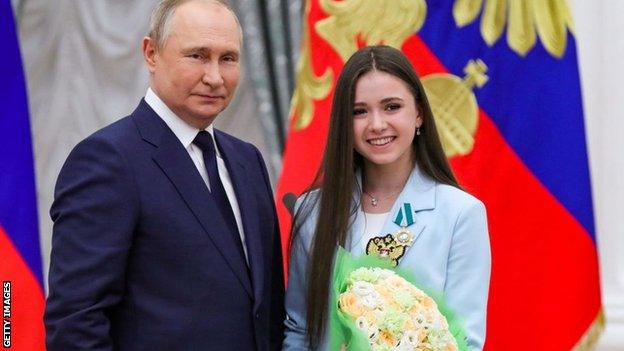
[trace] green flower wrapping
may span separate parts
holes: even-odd
[[[405,351],[417,349],[421,350],[440,351],[469,350],[461,324],[457,317],[443,302],[440,294],[422,290],[409,273],[392,267],[390,262],[371,256],[366,256],[356,259],[348,252],[340,247],[336,254],[331,291],[331,306],[329,326],[330,350],[376,351],[387,350]]]

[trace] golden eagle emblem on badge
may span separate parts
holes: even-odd
[[[401,244],[397,242],[392,234],[387,234],[386,236],[380,237],[375,237],[369,240],[366,247],[366,255],[375,255],[382,259],[387,259],[391,261],[393,267],[397,267],[399,260],[404,254],[406,250],[406,246]]]

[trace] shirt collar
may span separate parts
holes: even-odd
[[[180,141],[185,148],[189,148],[200,130],[199,129],[188,124],[174,113],[156,94],[149,86],[145,95],[145,100],[146,102],[168,126]],[[221,156],[214,137],[214,129],[211,123],[205,130],[212,136],[216,151],[218,156]]]

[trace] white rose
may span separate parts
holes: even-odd
[[[358,301],[364,306],[370,308],[375,308],[381,304],[380,294],[375,290],[374,285],[368,282],[358,281],[353,284],[352,289],[353,293],[358,297]]]
[[[355,281],[352,287],[353,292],[359,297],[365,297],[372,294],[376,292],[374,287],[371,283],[363,281]]]
[[[361,301],[361,304],[367,307],[372,309],[376,308],[382,304],[382,302],[379,294],[375,291],[372,291],[374,292],[361,298],[360,303]]]

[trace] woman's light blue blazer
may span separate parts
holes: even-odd
[[[482,202],[469,194],[452,186],[441,184],[428,177],[415,166],[407,183],[395,202],[380,234],[395,233],[400,227],[392,221],[404,203],[410,203],[415,223],[407,228],[416,238],[399,262],[399,267],[412,272],[420,285],[433,291],[442,292],[446,303],[462,319],[469,346],[475,350],[482,350],[485,338],[487,302],[491,267],[490,247],[485,208]],[[288,284],[285,303],[287,315],[285,322],[286,332],[283,350],[309,350],[306,337],[306,315],[307,269],[318,210],[314,208],[303,222],[295,236],[291,252]],[[364,228],[364,216],[360,206],[351,225],[347,242],[348,249],[356,256],[363,255],[360,241]],[[296,208],[302,206],[299,198]],[[355,190],[354,198],[360,193]],[[327,339],[322,343],[327,346]]]

